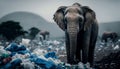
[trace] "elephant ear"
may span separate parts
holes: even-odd
[[[85,31],[90,28],[90,27],[94,22],[96,18],[95,12],[87,6],[82,6],[84,18],[85,18],[84,23],[84,31]]]
[[[65,31],[65,27],[64,18],[64,12],[67,7],[65,6],[60,6],[55,13],[53,18],[54,20],[60,28],[64,31]]]

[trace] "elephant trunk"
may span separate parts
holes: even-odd
[[[70,48],[70,59],[74,61],[75,61],[76,56],[75,56],[77,44],[77,35],[79,30],[78,27],[79,25],[74,24],[76,23],[72,23],[69,25],[67,25],[67,31],[69,36]]]

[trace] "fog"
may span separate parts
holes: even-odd
[[[120,13],[119,15],[120,7],[119,9],[120,4],[120,0],[0,0],[0,10],[1,8],[0,14],[0,18],[1,18],[6,15],[17,11],[26,11],[34,13],[39,15],[46,19],[47,21],[54,22],[52,18],[53,18],[53,15],[55,11],[56,11],[58,7],[63,5],[67,6],[71,5],[76,2],[80,3],[80,4],[89,6],[96,12],[97,18],[99,23],[108,22],[115,21],[119,21],[120,19]]]

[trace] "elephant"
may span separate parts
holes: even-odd
[[[108,39],[112,40],[112,42],[115,42],[118,36],[119,35],[115,32],[105,32],[102,34],[101,41],[106,43],[107,41],[108,43]]]
[[[41,35],[43,36],[43,40],[45,40],[49,39],[50,33],[49,31],[41,31],[40,34]]]
[[[97,21],[95,12],[89,7],[87,6],[82,6],[82,5],[78,3],[74,3],[73,5],[69,6],[60,6],[54,14],[53,19],[56,23],[65,33],[66,48],[67,58],[67,63],[71,64],[75,65],[73,64],[78,64],[79,62],[83,62],[84,64],[88,62],[89,62],[91,66],[93,66],[94,54],[94,50],[98,34],[98,23]]]

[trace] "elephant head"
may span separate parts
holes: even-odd
[[[54,19],[53,17],[54,20],[63,31],[67,30],[65,31],[67,31],[69,35],[71,40],[74,40],[70,42],[70,43],[76,40],[78,38],[76,37],[78,32],[83,29],[85,30],[89,28],[90,24],[93,23],[95,17],[95,13],[87,6],[82,6],[78,3],[75,3],[71,6],[60,6],[54,15]],[[89,13],[85,14],[87,13],[85,12],[91,12]],[[77,44],[72,44],[75,45]]]
[[[71,59],[75,60],[76,56],[74,56],[76,52],[77,44],[78,40],[77,42],[78,38],[78,34],[81,30],[85,31],[89,29],[91,24],[94,23],[95,19],[95,14],[93,10],[92,10],[87,6],[82,6],[78,3],[75,3],[71,6],[60,6],[56,12],[55,13],[53,18],[54,20],[62,30],[66,32],[68,36],[67,37],[69,40],[69,47],[70,51],[67,51],[71,54],[69,54]],[[67,55],[68,57],[68,54]]]
[[[92,10],[87,6],[82,6],[78,3],[75,3],[71,6],[60,6],[55,13],[53,18],[54,20],[63,31],[65,31],[65,28],[66,30],[69,26],[69,23],[71,26],[71,22],[73,24],[76,24],[76,22],[78,26],[77,27],[78,30],[82,29],[84,24],[84,30],[86,30],[89,26],[92,22],[93,23],[94,20],[96,15],[95,14],[93,11],[94,10]],[[83,23],[86,22],[88,23]],[[72,25],[74,26],[76,25]],[[87,13],[88,12],[90,13]]]

